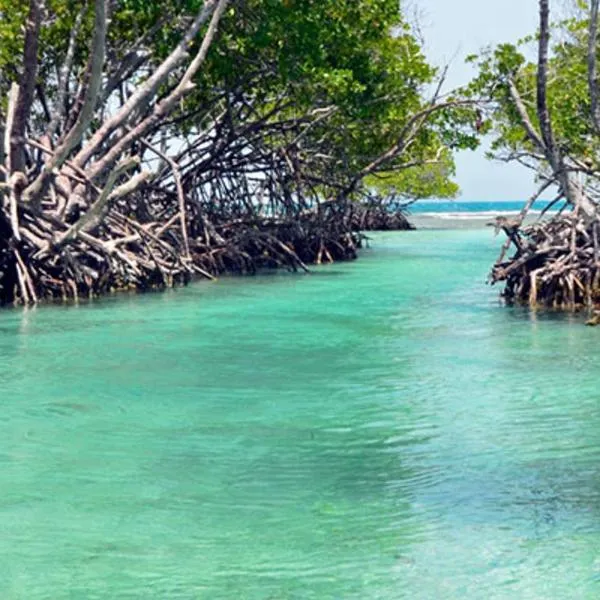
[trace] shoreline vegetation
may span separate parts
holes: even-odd
[[[504,44],[472,60],[479,62],[479,76],[471,85],[471,89],[490,97],[486,107],[490,132],[494,135],[491,156],[505,162],[516,162],[533,171],[540,187],[524,205],[519,215],[513,219],[498,217],[495,222],[496,231],[505,231],[506,241],[490,275],[490,283],[505,285],[502,294],[507,303],[572,311],[585,310],[594,313],[589,325],[600,323],[600,213],[598,209],[600,164],[600,80],[598,76],[598,24],[600,0],[575,5],[569,18],[552,23],[549,0],[539,0],[539,30],[536,36],[524,40],[518,45]],[[531,224],[525,222],[529,213],[543,195],[552,192],[556,194],[549,206],[560,207],[559,212],[546,220]],[[532,43],[537,46],[537,62],[530,62],[525,58],[524,47]]]
[[[224,273],[251,273],[264,268],[307,269],[307,264],[353,259],[361,243],[361,230],[411,228],[400,208],[415,197],[451,197],[456,194],[452,150],[476,146],[474,100],[441,95],[444,74],[427,64],[419,42],[404,19],[397,1],[228,0],[133,2],[128,0],[54,1],[29,0],[17,9],[7,0],[0,0],[0,138],[0,303],[31,305],[47,300],[70,300],[101,295],[116,290],[165,288]]]
[[[357,251],[363,246],[364,232],[379,230],[414,230],[403,210],[391,211],[380,202],[355,202],[342,210],[324,206],[287,220],[270,218],[239,219],[223,223],[212,221],[210,232],[198,230],[193,221],[188,225],[188,253],[184,254],[178,238],[164,234],[168,229],[159,222],[143,225],[114,212],[105,224],[115,236],[129,237],[128,248],[122,248],[116,256],[131,268],[115,273],[107,270],[102,278],[96,271],[99,255],[87,253],[78,256],[80,276],[66,281],[45,275],[45,297],[27,296],[28,286],[23,286],[22,273],[12,259],[11,248],[7,243],[0,251],[1,290],[5,305],[16,302],[27,304],[60,300],[67,302],[97,297],[114,292],[159,290],[184,285],[198,279],[214,279],[223,274],[252,275],[264,269],[280,269],[309,271],[309,266],[357,259]],[[137,243],[143,244],[144,252],[130,247]],[[20,285],[26,290],[24,298],[19,296]],[[6,239],[10,239],[9,229],[5,226]],[[31,281],[29,290],[39,288]],[[100,243],[94,240],[92,247]]]
[[[117,290],[161,289],[225,273],[251,274],[266,268],[307,269],[309,264],[355,259],[363,239],[362,231],[412,228],[403,211],[417,198],[456,198],[454,152],[478,147],[483,136],[492,136],[490,158],[531,168],[540,187],[515,218],[498,217],[492,225],[507,236],[489,282],[502,285],[505,302],[576,310],[600,307],[600,187],[600,81],[597,64],[600,0],[577,4],[568,20],[552,22],[549,0],[539,0],[539,33],[516,44],[502,44],[471,58],[480,72],[466,88],[446,91],[446,72],[429,64],[417,30],[406,21],[397,0],[274,0],[165,0],[28,1],[16,7],[8,0],[0,1],[0,304],[25,305],[98,296]],[[560,212],[532,225],[529,217],[549,193]],[[537,62],[526,60],[531,45],[537,46]]]

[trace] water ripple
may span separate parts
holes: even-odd
[[[433,599],[598,598],[600,581],[600,415],[597,393],[597,333],[580,327],[577,319],[499,308],[494,291],[481,285],[497,250],[482,231],[423,231],[413,235],[374,235],[374,248],[363,261],[323,269],[323,276],[226,280],[211,286],[198,285],[170,294],[107,301],[71,310],[57,308],[0,314],[0,487],[0,597],[10,599],[137,598],[429,600]]]

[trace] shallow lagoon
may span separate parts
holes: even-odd
[[[487,229],[378,234],[359,262],[323,267],[311,275],[271,275],[249,279],[225,279],[163,294],[113,298],[89,305],[0,312],[0,597],[4,600],[139,598],[214,599],[590,599],[600,598],[600,331],[583,327],[581,319],[504,308],[484,280],[500,244]]]

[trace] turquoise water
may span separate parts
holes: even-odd
[[[526,200],[525,199],[514,201],[495,201],[427,200],[420,201],[410,205],[410,214],[440,214],[449,213],[456,214],[475,213],[492,214],[513,213],[517,213],[521,211]],[[549,207],[551,212],[559,209],[563,203],[558,203],[550,207],[550,201],[544,200],[539,200],[534,204],[533,211],[541,211]]]
[[[323,268],[309,276],[274,275],[243,280],[227,279],[159,295],[121,297],[86,306],[0,312],[0,599],[14,599],[364,599],[597,599],[600,595],[600,420],[598,331],[581,326],[581,320],[503,308],[484,281],[499,244],[487,230],[379,234],[361,261]]]

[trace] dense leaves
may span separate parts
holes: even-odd
[[[479,75],[472,83],[469,90],[471,94],[489,97],[486,128],[493,134],[491,157],[519,160],[531,168],[545,170],[544,159],[534,147],[524,131],[523,124],[509,90],[509,80],[513,81],[523,101],[532,124],[538,128],[538,118],[536,104],[537,64],[526,57],[532,55],[534,38],[526,38],[515,44],[505,43],[478,56],[469,57],[479,67]],[[587,76],[587,50],[589,21],[586,14],[579,18],[560,22],[554,26],[555,41],[549,65],[548,98],[553,130],[557,143],[564,154],[591,165],[597,165],[600,151],[599,138],[595,135],[591,116],[590,97]]]
[[[426,92],[436,77],[436,70],[427,63],[422,50],[403,19],[397,0],[246,0],[231,5],[222,21],[220,35],[209,55],[207,65],[197,77],[197,87],[181,106],[181,114],[190,118],[177,119],[178,126],[188,131],[208,115],[208,110],[221,98],[242,93],[254,105],[256,117],[272,111],[271,119],[298,118],[315,109],[335,106],[335,115],[309,134],[320,141],[327,136],[328,153],[334,157],[339,169],[347,173],[356,172],[395,143],[408,117],[424,107]],[[173,0],[161,1],[121,0],[114,5],[109,32],[109,55],[115,62],[124,60],[135,47],[151,52],[136,73],[140,78],[168,54],[181,36],[190,17],[201,5],[200,0]],[[94,11],[79,0],[52,0],[49,4],[42,34],[39,77],[43,82],[43,102],[51,104],[57,93],[58,74],[67,52],[69,36],[80,11],[85,11],[78,39],[75,68],[82,69],[86,61]],[[459,113],[455,108],[433,116],[430,126],[423,128],[396,166],[417,160],[433,160],[442,146],[473,147],[476,143],[472,127],[474,118],[471,111]],[[0,92],[5,103],[9,83],[18,75],[23,24],[26,14],[26,2],[20,2],[19,10],[9,9],[9,1],[0,0],[0,73]],[[439,187],[431,184],[428,195],[447,196],[452,169],[437,169]],[[283,96],[286,101],[274,111],[275,99]],[[447,154],[445,164],[452,160]]]

